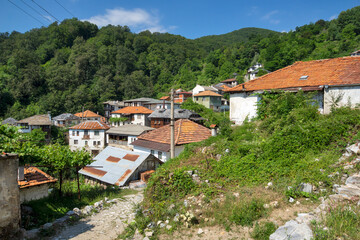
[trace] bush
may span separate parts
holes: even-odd
[[[239,206],[234,206],[236,207],[232,210],[232,214],[230,216],[230,221],[234,222],[236,224],[244,226],[251,226],[255,220],[257,220],[262,217],[266,215],[266,210],[263,205],[265,204],[260,200],[258,199],[253,199],[247,204],[242,204]]]
[[[265,222],[261,223],[256,223],[254,229],[251,234],[251,237],[256,240],[268,240],[271,234],[275,232],[276,230],[276,225],[272,222]]]

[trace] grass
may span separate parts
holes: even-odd
[[[313,224],[313,228],[314,232],[315,240],[347,239],[358,240],[360,239],[360,206],[350,205],[340,205],[333,208],[331,208],[324,218],[322,222]]]
[[[254,229],[251,234],[251,237],[255,240],[268,240],[271,234],[275,232],[277,228],[275,224],[272,222],[264,222],[260,223],[256,223]]]
[[[106,197],[110,199],[117,198],[130,194],[134,193],[134,190],[121,190],[118,188],[109,188],[105,189],[101,187],[96,186],[92,186],[84,183],[83,178],[80,183],[81,195],[81,200],[78,199],[77,190],[77,185],[76,181],[65,181],[63,184],[63,197],[59,197],[57,184],[49,196],[45,198],[24,203],[24,205],[29,206],[33,209],[34,214],[23,221],[24,227],[27,229],[31,229],[52,221],[65,215],[69,211],[76,207],[81,208],[87,205],[90,205],[105,198]]]

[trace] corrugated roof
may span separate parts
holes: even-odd
[[[113,114],[144,114],[151,114],[153,111],[145,107],[141,106],[129,106],[110,113]]]
[[[151,154],[144,153],[124,150],[124,149],[108,146],[102,151],[93,159],[96,160],[86,167],[80,170],[79,173],[99,180],[106,183],[115,185],[119,186],[123,186],[140,165],[147,159],[148,159]],[[118,161],[110,161],[107,159],[116,159],[121,159]],[[154,157],[159,163],[163,163],[160,160]],[[96,174],[96,173],[101,171],[101,174]]]
[[[186,119],[180,119],[175,122],[175,145],[179,145],[186,144],[193,142],[198,142],[206,139],[211,136],[211,130],[205,127],[190,120]],[[137,141],[136,139],[132,144],[137,145],[139,140],[144,140],[159,143],[170,144],[170,124],[165,126],[161,127],[152,131],[139,136]]]
[[[223,96],[219,94],[212,91],[204,91],[199,93],[195,95],[194,96],[194,97],[207,96],[214,96],[221,97]]]
[[[68,113],[64,113],[62,114],[61,114],[53,118],[53,120],[80,120],[80,117],[73,115],[75,114]]]
[[[84,117],[84,118],[93,117],[103,117],[89,110],[87,110],[83,112],[75,113],[74,115],[81,118]]]
[[[58,180],[56,179],[37,168],[35,167],[24,167],[24,176],[25,180],[19,181],[18,182],[20,189],[29,187],[36,186],[44,184],[56,182]]]
[[[265,75],[258,78],[239,85],[226,91],[229,92],[238,92],[249,91],[293,88],[316,87],[327,85],[343,85],[360,84],[360,57],[354,56],[350,57],[346,57],[330,59],[318,60],[303,62],[297,62],[291,65]],[[299,79],[303,76],[308,76],[305,80]]]
[[[187,109],[174,109],[174,118],[177,119],[189,119],[192,117],[196,118],[200,117],[200,115]],[[150,119],[153,118],[166,118],[170,119],[171,115],[171,109],[159,109],[161,110],[156,110],[151,114],[147,117]]]
[[[106,124],[102,122],[98,121],[86,121],[69,128],[70,129],[90,130],[107,130],[111,128]]]
[[[124,125],[116,127],[111,127],[108,131],[107,129],[106,133],[110,134],[127,135],[138,136],[147,131],[150,131],[155,129],[150,127],[134,124],[127,124],[125,125]]]
[[[35,115],[28,118],[23,119],[17,122],[17,124],[22,123],[27,123],[29,125],[50,125],[52,124],[50,118],[48,114],[44,114],[42,115]]]

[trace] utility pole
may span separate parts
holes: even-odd
[[[170,132],[171,136],[170,137],[171,142],[170,145],[170,158],[174,158],[175,156],[175,143],[174,120],[174,89],[171,89],[171,112],[170,127],[171,131]]]

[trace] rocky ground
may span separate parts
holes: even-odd
[[[140,191],[136,194],[126,196],[122,199],[116,199],[112,205],[108,208],[105,208],[98,212],[81,219],[73,225],[68,225],[59,231],[49,239],[53,240],[69,239],[78,240],[94,240],[98,239],[105,240],[112,240],[117,238],[118,236],[135,217],[134,206],[139,203],[143,201],[143,191]]]

